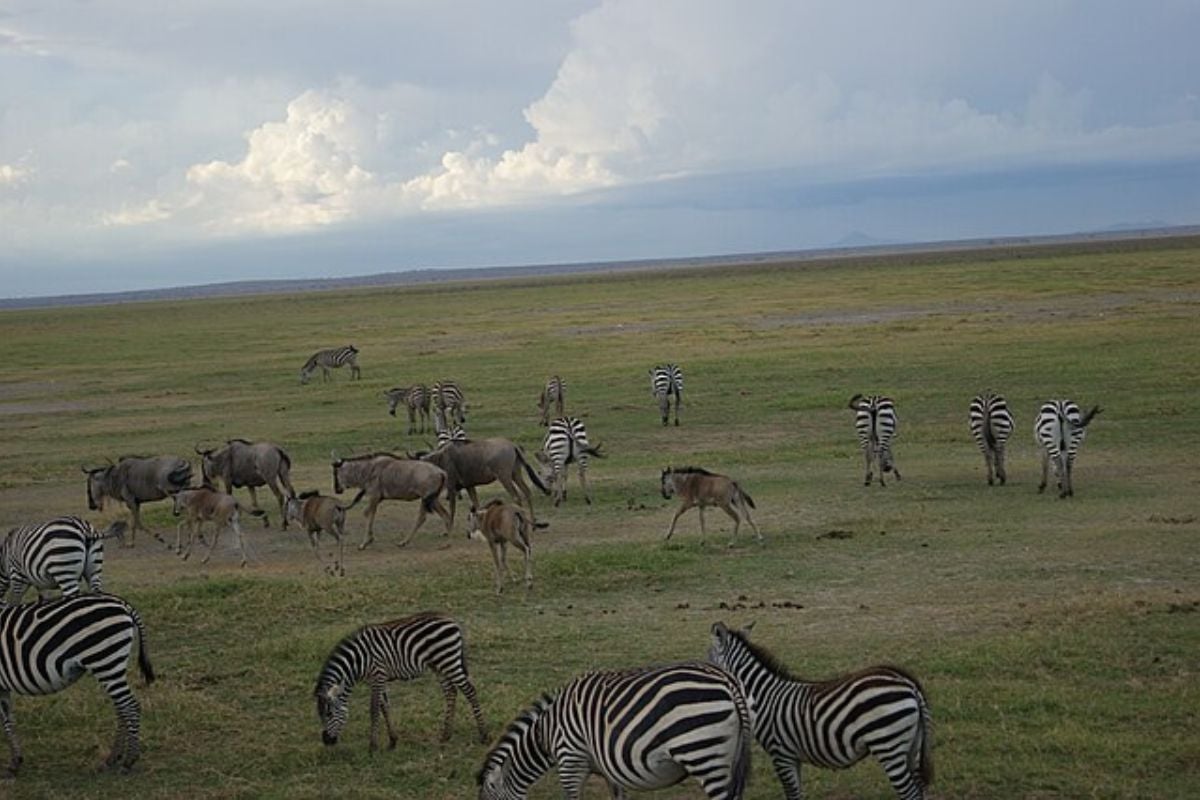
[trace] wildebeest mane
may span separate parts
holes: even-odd
[[[694,466],[685,466],[683,467],[679,467],[669,468],[668,471],[675,474],[696,474],[708,476],[713,476],[717,474],[703,468]]]

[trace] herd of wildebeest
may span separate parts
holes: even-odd
[[[505,588],[509,545],[523,553],[525,589],[533,584],[532,543],[538,521],[529,484],[562,503],[569,465],[576,465],[584,498],[589,504],[588,460],[605,456],[588,438],[582,419],[564,414],[566,382],[552,375],[538,397],[538,414],[547,432],[533,464],[521,446],[504,437],[473,439],[466,433],[465,394],[454,381],[399,387],[384,392],[390,414],[406,410],[410,435],[431,428],[438,442],[423,452],[330,455],[334,495],[294,490],[291,458],[279,444],[234,438],[217,447],[195,447],[199,476],[188,457],[124,457],[97,467],[84,466],[88,509],[101,512],[109,501],[126,505],[130,518],[101,530],[75,515],[13,528],[0,546],[0,718],[12,752],[7,775],[14,776],[23,758],[13,726],[11,695],[55,693],[90,671],[108,692],[118,713],[118,733],[106,765],[129,769],[139,756],[140,709],[125,677],[134,648],[147,683],[154,679],[142,618],[128,602],[102,591],[103,546],[111,537],[133,547],[144,503],[170,499],[177,522],[173,551],[187,560],[198,537],[207,548],[202,561],[209,562],[224,531],[236,537],[243,567],[248,562],[241,518],[244,513],[270,521],[256,494],[265,486],[276,498],[281,526],[303,528],[319,563],[329,575],[345,576],[346,511],[365,501],[366,529],[359,549],[372,545],[377,508],[383,500],[417,501],[417,519],[400,545],[407,545],[432,511],[451,531],[460,494],[469,496],[468,535],[486,541],[493,552],[495,593]],[[896,667],[871,667],[828,682],[800,681],[743,630],[713,625],[707,660],[618,671],[589,672],[539,699],[515,718],[486,756],[477,778],[479,798],[521,798],[544,773],[556,769],[566,798],[577,798],[589,774],[602,775],[615,798],[696,778],[710,798],[741,798],[745,790],[752,738],[767,752],[787,798],[801,798],[800,763],[840,769],[873,754],[900,798],[922,798],[932,778],[929,706],[918,680]],[[371,689],[370,747],[376,750],[381,716],[393,747],[397,739],[389,717],[386,684],[434,671],[447,701],[441,738],[448,738],[456,693],[467,697],[483,742],[488,738],[476,694],[467,674],[462,625],[434,611],[355,630],[335,646],[320,672],[314,693],[325,744],[338,742],[353,686],[364,681]],[[755,502],[737,480],[699,467],[666,468],[660,476],[662,496],[681,500],[665,535],[669,540],[682,513],[697,507],[703,535],[706,507],[719,507],[734,521],[732,545],[744,517],[761,545],[764,538],[750,514]],[[1042,490],[1053,465],[1061,498],[1073,494],[1070,469],[1097,406],[1085,414],[1069,400],[1044,403],[1034,426],[1043,453]],[[854,395],[849,404],[865,459],[865,484],[900,474],[890,445],[898,427],[894,402],[884,395]],[[971,400],[967,421],[986,462],[988,483],[1006,480],[1004,453],[1014,422],[1002,396],[986,392]],[[679,424],[684,375],[676,364],[663,364],[648,371],[663,425]],[[301,369],[300,380],[344,366],[358,379],[357,348],[346,346],[316,352]],[[510,498],[480,503],[476,488],[498,482]],[[328,565],[320,552],[320,535],[332,536],[337,551]],[[248,508],[232,495],[240,487],[250,491]],[[20,605],[30,586],[38,591],[38,602]],[[349,504],[336,496],[357,489]]]

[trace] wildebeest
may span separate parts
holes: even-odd
[[[678,519],[685,511],[693,507],[699,507],[700,525],[702,537],[705,533],[704,509],[708,506],[718,506],[734,520],[734,530],[729,545],[736,539],[740,526],[740,516],[734,509],[738,509],[752,527],[760,544],[764,540],[750,513],[750,509],[755,507],[753,500],[736,482],[729,478],[698,467],[667,468],[661,474],[661,494],[666,500],[677,494],[682,501],[672,520],[664,540],[669,540],[673,533]]]
[[[88,507],[92,510],[102,510],[106,499],[110,498],[122,502],[130,509],[132,520],[129,539],[124,546],[133,547],[137,529],[147,530],[141,522],[140,504],[165,499],[171,494],[188,486],[192,477],[192,466],[186,459],[176,456],[164,455],[155,457],[126,456],[119,459],[118,463],[96,468],[80,467],[87,476]],[[166,543],[158,533],[150,531],[161,542]]]
[[[416,384],[406,387],[397,387],[384,391],[383,395],[388,400],[388,414],[395,417],[397,407],[403,404],[407,413],[409,423],[407,433],[411,435],[417,431],[417,422],[419,417],[420,425],[420,432],[424,433],[430,418],[430,393],[423,384]]]
[[[344,567],[345,507],[336,498],[322,495],[315,491],[301,493],[296,497],[289,497],[285,503],[285,515],[307,531],[313,551],[324,570],[331,575],[345,575]],[[338,553],[333,567],[327,567],[321,557],[318,543],[320,532],[325,532],[336,538]]]
[[[545,494],[550,494],[548,489],[530,465],[521,448],[508,439],[495,437],[462,442],[451,441],[421,456],[422,460],[438,466],[445,471],[448,479],[446,489],[449,500],[449,519],[452,526],[456,508],[457,494],[460,489],[466,490],[474,506],[478,507],[479,503],[476,487],[498,480],[516,503],[524,502],[532,521],[535,517],[531,493],[521,474],[522,467],[535,486]]]
[[[203,522],[212,522],[214,526],[213,537],[202,563],[208,563],[218,542],[221,532],[227,528],[236,533],[242,558],[240,566],[244,567],[247,562],[244,537],[240,524],[239,513],[241,508],[237,500],[230,494],[206,486],[181,490],[173,494],[173,512],[176,517],[185,516],[177,525],[175,552],[185,560],[190,556],[194,538]],[[186,548],[180,551],[182,527],[186,524],[190,529]],[[247,512],[254,516],[266,516],[262,509],[253,509]]]
[[[544,427],[549,425],[551,405],[555,407],[555,416],[561,418],[564,414],[565,392],[565,382],[558,374],[549,378],[539,396],[538,405],[540,416],[540,424]]]
[[[490,501],[481,509],[471,506],[467,522],[468,538],[487,541],[493,557],[495,574],[495,592],[500,595],[503,591],[503,577],[510,574],[506,556],[507,545],[511,544],[522,551],[524,556],[524,578],[526,589],[531,589],[533,580],[532,567],[531,533],[534,525],[523,509],[497,498]]]
[[[363,550],[374,541],[373,527],[378,506],[384,500],[421,500],[414,527],[399,546],[407,545],[424,522],[429,511],[434,511],[445,520],[447,535],[452,525],[452,517],[438,497],[447,487],[447,475],[439,466],[414,459],[403,458],[387,453],[376,453],[348,459],[339,459],[332,453],[334,491],[339,494],[347,488],[360,487],[360,491],[347,508],[351,508],[366,496],[367,504],[364,515],[367,519],[367,532],[358,549]]]
[[[234,488],[248,488],[253,509],[259,509],[256,492],[256,487],[267,486],[276,497],[283,520],[282,527],[287,529],[287,520],[284,510],[285,496],[294,496],[295,492],[290,480],[291,459],[279,445],[267,442],[253,443],[239,437],[227,441],[225,445],[217,448],[201,449],[198,445],[194,449],[201,458],[201,469],[204,482],[215,485],[219,481],[223,483],[225,492],[231,494]]]

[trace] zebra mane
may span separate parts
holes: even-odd
[[[486,773],[501,763],[505,755],[510,752],[514,744],[545,712],[556,697],[556,693],[544,693],[529,706],[523,710],[512,720],[485,757],[483,765],[476,775],[476,785],[482,785]]]
[[[702,467],[688,466],[680,467],[669,468],[669,472],[676,474],[696,474],[708,476],[713,476],[716,474]]]
[[[778,678],[789,681],[798,681],[803,680],[796,676],[784,665],[780,659],[763,646],[751,641],[743,630],[729,628],[728,633],[737,641],[748,650],[753,657],[766,669]]]

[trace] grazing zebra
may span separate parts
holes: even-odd
[[[794,678],[767,650],[749,641],[745,631],[731,630],[719,622],[713,625],[709,660],[737,677],[754,709],[754,735],[770,757],[788,800],[799,800],[802,796],[800,766],[802,762],[835,769],[850,767],[871,753],[880,762],[901,800],[921,800],[933,777],[930,710],[920,684],[910,674],[891,666],[876,666],[834,680],[811,682]]]
[[[538,406],[540,413],[540,425],[544,427],[549,425],[551,404],[555,405],[555,416],[562,417],[564,413],[565,393],[566,382],[557,374],[548,379],[539,397]]]
[[[589,444],[584,423],[576,417],[560,417],[550,423],[541,450],[535,454],[544,469],[542,480],[552,488],[555,506],[559,505],[566,496],[567,467],[573,462],[578,465],[579,478],[587,505],[592,503],[587,477],[587,470],[590,456],[604,458],[599,446],[593,447]]]
[[[988,485],[994,485],[994,476],[1003,486],[1006,482],[1005,457],[1005,446],[1014,426],[1014,421],[1003,396],[989,392],[973,397],[969,407],[969,428],[985,459]]]
[[[488,754],[478,777],[480,800],[516,800],[526,798],[530,787],[552,768],[556,768],[566,800],[577,800],[590,773],[602,775],[614,798],[625,798],[625,790],[646,791],[672,786],[691,776],[699,780],[707,797],[722,800],[742,799],[750,772],[751,717],[741,685],[727,672],[704,663],[686,663],[618,672],[590,672],[577,677],[553,695],[545,695],[517,717]]]
[[[674,396],[675,408],[675,425],[679,426],[679,412],[682,405],[683,377],[682,371],[675,363],[669,363],[662,365],[658,365],[649,371],[651,378],[653,396],[657,399],[663,426],[668,424],[671,397]]]
[[[420,432],[424,433],[429,420],[430,410],[430,391],[422,384],[416,384],[406,387],[398,387],[382,392],[388,403],[388,414],[394,416],[398,405],[403,404],[407,412],[409,423],[407,433],[410,435],[416,432],[417,420],[420,419]]]
[[[442,419],[443,424],[450,423],[465,423],[465,398],[460,386],[454,381],[444,380],[435,382],[431,388],[431,396],[434,413]]]
[[[7,772],[13,777],[22,761],[22,753],[15,734],[11,695],[48,695],[67,688],[87,671],[93,674],[112,700],[119,721],[114,747],[104,763],[108,768],[118,764],[126,772],[139,757],[140,707],[125,678],[137,633],[139,667],[147,685],[156,677],[147,654],[145,629],[140,614],[125,601],[115,596],[98,594],[67,597],[32,604],[0,608],[0,721],[12,752]]]
[[[885,486],[884,473],[894,472],[897,480],[901,480],[901,474],[895,466],[891,446],[891,442],[896,432],[898,422],[894,404],[890,397],[876,395],[864,396],[856,393],[849,402],[849,408],[856,410],[856,427],[861,447],[864,452],[866,473],[863,485],[870,486],[873,474],[873,463],[878,461],[880,486]]]
[[[439,413],[434,415],[433,421],[436,434],[437,448],[451,441],[464,442],[469,440],[465,428],[459,423],[447,424],[443,415]]]
[[[1059,488],[1059,498],[1073,496],[1072,469],[1079,448],[1085,438],[1087,426],[1102,409],[1096,406],[1083,415],[1078,405],[1071,400],[1050,400],[1043,404],[1035,421],[1035,440],[1043,448],[1042,461],[1042,475],[1038,490],[1042,494],[1047,484],[1049,465],[1053,461]]]
[[[19,603],[30,585],[38,591],[39,599],[45,598],[45,590],[60,589],[65,598],[78,594],[81,582],[86,581],[92,592],[102,592],[103,541],[109,537],[123,537],[127,527],[125,522],[116,522],[103,532],[98,531],[88,522],[75,516],[62,516],[40,524],[13,528],[0,546],[0,607],[5,606],[10,587],[14,595],[14,602]]]
[[[367,625],[344,638],[331,652],[320,672],[314,692],[325,745],[335,745],[347,719],[349,698],[354,685],[365,680],[371,689],[370,751],[378,750],[377,730],[380,713],[386,723],[390,749],[394,748],[398,738],[391,724],[386,686],[389,681],[414,679],[431,669],[440,682],[446,705],[441,740],[448,741],[457,692],[462,692],[471,706],[481,743],[488,740],[475,688],[468,678],[463,631],[456,621],[440,613],[424,612],[386,623]]]
[[[311,376],[318,368],[322,370],[322,382],[328,381],[330,375],[329,370],[347,365],[351,367],[351,380],[361,378],[361,372],[356,362],[358,351],[352,344],[344,346],[318,351],[307,360],[300,373],[300,384],[306,384]]]

